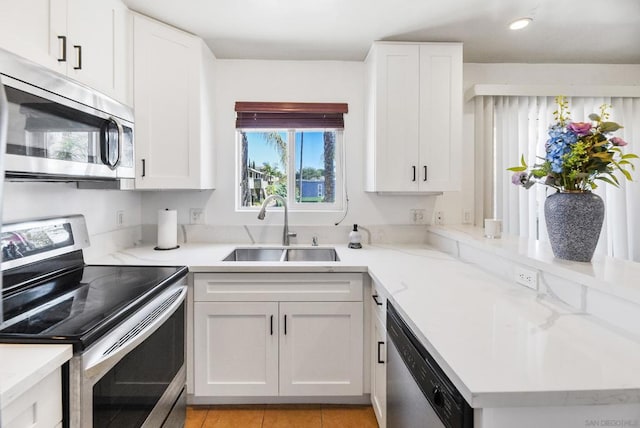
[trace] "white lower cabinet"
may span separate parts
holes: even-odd
[[[195,396],[272,396],[278,394],[278,343],[277,326],[272,324],[278,322],[278,302],[195,302],[194,332],[195,362]]]
[[[370,357],[371,379],[371,402],[380,428],[386,428],[386,390],[387,376],[386,372],[387,366],[387,343],[386,320],[386,307],[387,301],[386,296],[381,286],[372,280],[371,323],[370,327],[371,339]]]
[[[62,393],[61,370],[59,367],[30,389],[16,398],[1,409],[3,428],[21,428],[25,427],[36,428],[51,428],[60,426],[62,422]]]
[[[196,274],[194,278],[195,293],[194,312],[194,396],[199,397],[322,396],[357,396],[363,394],[363,329],[362,276],[358,274],[270,274],[265,275],[245,274]],[[283,285],[300,300],[310,281],[333,296],[336,290],[322,284],[360,284],[360,293],[347,293],[355,301],[322,301],[322,291],[313,292],[307,301],[289,301],[282,291]],[[231,281],[241,286],[223,291]],[[269,299],[271,291],[274,301],[252,301],[258,296],[265,300]],[[282,282],[274,281],[276,276],[282,276]],[[238,289],[245,290],[241,297],[238,293]],[[237,301],[229,301],[231,294]]]
[[[361,395],[363,388],[363,310],[361,302],[280,302],[280,320],[282,324],[280,335],[280,395],[293,396],[316,396]]]
[[[386,428],[386,355],[387,345],[386,330],[380,318],[374,317],[373,322],[373,330],[372,339],[373,349],[371,364],[371,402],[380,428]]]

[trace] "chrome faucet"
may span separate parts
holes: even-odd
[[[289,246],[291,237],[295,237],[298,235],[295,233],[290,233],[288,223],[288,208],[286,200],[282,196],[278,195],[269,195],[264,201],[259,212],[258,217],[259,220],[264,220],[266,213],[266,208],[268,203],[275,199],[281,201],[284,207],[284,219],[283,234],[282,245]]]

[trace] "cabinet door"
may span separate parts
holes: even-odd
[[[363,313],[362,302],[280,302],[280,396],[312,396],[361,395],[363,391]]]
[[[63,46],[66,35],[66,0],[0,0],[0,47],[49,68],[66,73],[66,64],[63,60]]]
[[[378,45],[375,55],[375,111],[374,115],[375,125],[375,190],[397,192],[418,191],[419,164],[419,45],[387,44]]]
[[[67,18],[68,54],[67,75],[85,84],[114,97],[122,98],[124,94],[122,76],[127,73],[124,67],[124,59],[126,55],[126,40],[123,36],[126,31],[126,7],[118,0],[67,0]]]
[[[134,19],[134,99],[137,137],[136,144],[136,188],[147,189],[179,189],[199,187],[199,152],[200,137],[198,93],[200,77],[200,47],[198,38],[165,25],[136,15]]]
[[[10,402],[2,407],[2,428],[22,428],[26,427],[35,428],[45,428],[56,427],[62,422],[62,384],[61,369],[57,368],[38,383],[21,395],[16,397]]]
[[[278,394],[278,302],[194,302],[194,392],[196,396],[269,396]]]
[[[420,45],[420,187],[420,191],[436,191],[459,190],[461,183],[462,105],[462,44],[435,43]]]
[[[378,316],[372,316],[372,339],[371,366],[371,402],[380,428],[386,428],[386,334],[386,330],[384,324]]]

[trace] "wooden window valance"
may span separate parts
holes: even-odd
[[[344,129],[343,113],[348,113],[348,105],[344,103],[305,103],[283,102],[236,102],[235,106],[236,116],[236,128],[323,128]]]

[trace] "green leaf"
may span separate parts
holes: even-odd
[[[526,162],[525,161],[524,154],[522,154],[521,157],[521,165],[526,168],[527,166]]]
[[[596,177],[595,180],[601,180],[606,182],[616,187],[619,187],[617,183],[613,182],[613,181],[606,177],[602,177]]]
[[[603,122],[600,124],[600,128],[602,132],[614,132],[622,128],[623,127],[615,122]]]
[[[627,154],[622,155],[622,159],[635,159],[640,158],[638,155],[631,153]]]
[[[616,187],[618,186],[619,182],[618,178],[612,173],[610,172],[607,173],[615,183]]]
[[[601,120],[600,116],[594,113],[593,113],[588,116],[590,120],[595,121],[599,121]]]
[[[517,167],[513,167],[507,168],[508,171],[519,172],[526,171],[526,166],[519,166]]]

